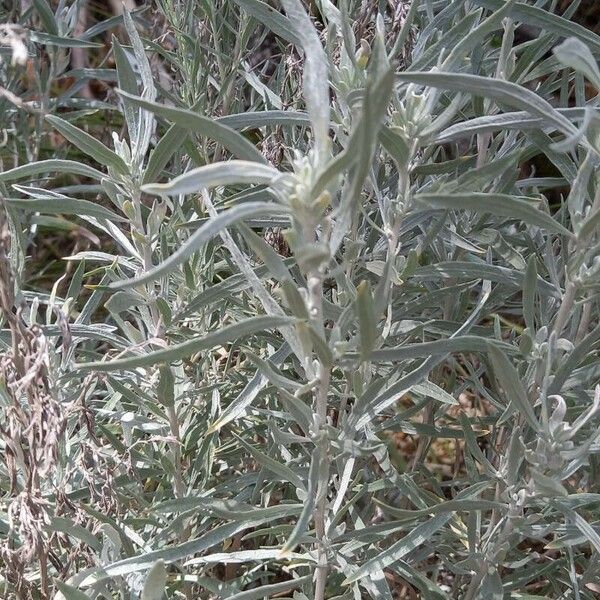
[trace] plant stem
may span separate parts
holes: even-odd
[[[185,496],[185,487],[183,483],[181,462],[180,435],[180,431],[177,414],[174,406],[169,406],[167,409],[167,414],[169,421],[172,436],[174,440],[171,445],[174,467],[174,489],[176,498],[181,498]]]
[[[318,431],[317,432],[318,443],[322,444],[322,455],[321,460],[325,462],[322,478],[319,482],[318,497],[314,512],[314,519],[317,542],[317,567],[315,581],[314,600],[324,600],[329,567],[325,542],[325,532],[327,492],[329,477],[328,443],[325,430],[328,404],[327,399],[331,375],[330,368],[319,363],[317,375],[318,381],[314,395],[315,407]],[[323,313],[323,277],[319,270],[312,272],[308,278],[309,315],[319,335],[324,334]]]

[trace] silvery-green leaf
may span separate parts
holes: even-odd
[[[496,11],[466,34],[457,44],[453,46],[448,56],[444,61],[441,69],[448,70],[452,70],[461,58],[470,51],[476,45],[489,34],[500,28],[503,20],[515,3],[515,0],[508,0]]]
[[[54,115],[47,115],[46,120],[62,135],[70,142],[99,163],[108,167],[112,167],[121,173],[126,174],[129,170],[123,159],[99,141],[87,133],[64,120]]]
[[[440,278],[477,279],[485,278],[487,280],[502,283],[519,289],[523,289],[524,274],[517,270],[495,265],[489,265],[481,262],[451,261],[447,261],[417,268],[414,274],[414,279],[422,281],[428,281]],[[557,289],[539,276],[537,282],[539,293],[545,296],[558,297]]]
[[[167,574],[164,561],[159,559],[151,568],[146,576],[141,596],[141,600],[160,600],[164,597],[165,591],[165,586],[167,578]]]
[[[132,95],[138,95],[138,88],[137,77],[131,65],[127,54],[119,42],[117,38],[113,36],[112,42],[113,52],[117,74],[119,88]],[[134,108],[131,104],[124,102],[123,107],[130,137],[134,141],[137,137],[139,128],[138,117],[139,109]]]
[[[305,484],[303,480],[294,470],[263,453],[250,444],[246,443],[243,439],[236,436],[238,440],[243,447],[250,452],[254,459],[263,467],[275,475],[281,477],[283,481],[287,481],[295,485],[298,489],[306,491]]]
[[[55,600],[90,600],[90,596],[76,588],[59,580],[55,580],[55,584],[59,591],[57,595],[55,596]]]
[[[184,144],[188,136],[187,130],[178,125],[172,125],[164,134],[156,145],[152,150],[147,164],[145,169],[142,184],[149,183],[159,178],[163,169],[165,168],[175,152]]]
[[[30,40],[41,44],[53,46],[61,48],[101,48],[102,44],[91,42],[86,40],[50,34],[39,31],[31,31],[29,38]]]
[[[296,381],[289,379],[280,373],[277,369],[255,354],[247,350],[246,354],[248,358],[257,368],[264,377],[266,377],[271,384],[278,388],[288,389],[292,392],[302,388],[301,384]]]
[[[263,203],[258,202],[238,205],[221,213],[216,217],[209,220],[201,227],[174,253],[168,258],[142,275],[132,279],[113,282],[109,287],[114,290],[127,288],[153,281],[165,273],[171,271],[189,258],[203,245],[217,235],[225,228],[251,216],[280,214],[286,212],[283,207],[270,203]]]
[[[14,198],[9,198],[5,199],[8,205],[23,211],[32,212],[38,212],[44,214],[58,214],[85,215],[97,218],[110,220],[119,222],[125,220],[125,218],[98,204],[85,200],[63,197],[58,198],[50,196],[46,198],[30,198],[26,199]]]
[[[16,167],[0,173],[0,181],[11,181],[26,178],[44,173],[52,172],[61,173],[70,173],[99,180],[106,176],[99,171],[85,164],[70,160],[52,159],[39,161]]]
[[[591,151],[586,155],[577,172],[577,176],[573,182],[567,199],[567,203],[575,231],[580,234],[579,228],[582,226],[582,220],[584,213],[584,208],[589,198],[589,183],[593,173],[598,163],[598,157],[595,152]]]
[[[410,4],[409,9],[402,24],[402,27],[395,41],[388,59],[393,60],[400,53],[406,42],[410,33],[413,22],[417,14],[418,9],[420,8],[421,0],[413,0]]]
[[[473,11],[469,11],[456,25],[444,32],[440,39],[428,46],[424,52],[410,65],[414,70],[423,70],[435,66],[439,59],[440,54],[443,49],[454,48],[473,30],[481,17],[482,12],[481,8]]]
[[[367,281],[362,281],[357,288],[357,297],[356,301],[359,324],[360,340],[360,356],[362,361],[368,360],[371,354],[377,335],[377,323],[375,315],[375,308],[370,286]]]
[[[486,97],[492,98],[501,103],[519,109],[527,111],[533,116],[540,118],[545,122],[552,125],[559,131],[569,136],[577,132],[576,128],[561,114],[557,111],[544,99],[534,92],[511,82],[469,74],[431,72],[425,73],[408,71],[397,75],[398,80],[460,92],[469,92]]]
[[[557,497],[564,497],[568,496],[568,492],[565,487],[561,484],[560,480],[548,476],[535,469],[531,468],[531,473],[535,491],[538,494],[544,497],[552,498]]]
[[[283,260],[267,242],[263,238],[258,235],[249,227],[244,224],[240,224],[237,226],[245,240],[251,248],[265,264],[271,275],[281,282],[291,279],[289,270]]]
[[[47,528],[51,531],[62,533],[81,541],[94,550],[100,550],[101,544],[96,536],[90,531],[81,525],[75,523],[69,518],[55,516],[50,519],[50,523]]]
[[[556,34],[562,37],[570,37],[574,36],[589,46],[593,51],[600,52],[600,37],[591,30],[575,22],[570,21],[548,11],[538,7],[529,5],[522,2],[518,2],[510,9],[510,15],[516,20],[527,24]],[[504,0],[475,0],[475,4],[494,10],[497,10],[502,7]]]
[[[412,359],[445,354],[455,352],[487,352],[490,342],[484,338],[476,336],[460,336],[452,338],[442,339],[429,342],[424,342],[374,350],[371,354],[371,360],[376,363],[381,362],[398,362],[403,360]],[[513,348],[507,344],[495,342],[495,345],[500,346],[508,352],[514,352]],[[358,356],[354,353],[347,353],[344,357],[351,358],[355,358]]]
[[[481,212],[489,212],[496,215],[517,218],[527,223],[532,224],[549,231],[573,237],[572,233],[548,214],[538,209],[527,199],[504,194],[473,192],[465,192],[461,193],[449,193],[435,194],[431,193],[419,194],[415,196],[416,201],[435,208],[445,208],[469,210]]]
[[[531,333],[535,332],[535,304],[536,296],[537,274],[536,259],[533,254],[529,259],[527,264],[527,268],[524,280],[523,293],[523,308],[525,323]]]
[[[204,189],[225,185],[246,183],[255,184],[270,183],[280,176],[280,172],[272,167],[254,162],[238,160],[226,161],[199,167],[181,175],[167,183],[144,184],[142,191],[151,194],[173,196],[183,194],[196,193]]]
[[[586,335],[562,361],[555,373],[553,378],[549,385],[549,394],[558,394],[567,381],[569,377],[575,370],[586,358],[590,352],[597,348],[600,342],[600,325],[597,325],[590,333]]]
[[[123,21],[132,45],[134,55],[137,63],[142,85],[141,97],[149,101],[154,101],[156,97],[156,89],[154,84],[152,71],[143,45],[129,11],[123,10]],[[154,115],[150,112],[138,108],[137,114],[129,114],[135,119],[129,123],[133,127],[133,131],[130,130],[131,146],[134,161],[137,165],[141,165],[147,152],[154,126]],[[137,87],[131,92],[137,94]]]
[[[297,545],[302,537],[306,532],[309,523],[313,517],[313,512],[316,505],[319,478],[322,456],[318,447],[313,450],[311,458],[311,462],[305,490],[306,494],[306,500],[302,511],[290,535],[281,549],[279,554],[282,558],[290,556],[293,550]]]
[[[482,580],[479,590],[482,598],[486,598],[486,600],[503,600],[504,596],[504,590],[502,582],[497,570],[489,567]]]
[[[159,381],[157,389],[157,398],[160,403],[166,407],[170,407],[174,406],[175,398],[175,380],[172,367],[166,365],[161,365],[159,369]]]
[[[563,65],[572,68],[586,76],[589,81],[598,89],[600,89],[600,73],[597,62],[586,44],[577,38],[571,37],[565,40],[553,49],[554,54]]]
[[[274,33],[286,41],[294,44],[298,46],[302,46],[302,41],[290,19],[273,8],[260,0],[234,0],[237,4],[267,27]]]
[[[202,337],[189,340],[160,350],[113,360],[84,363],[75,365],[76,369],[83,371],[111,371],[151,366],[160,363],[168,363],[187,358],[198,352],[225,344],[246,336],[268,329],[293,324],[295,319],[287,317],[263,316],[256,316],[209,333]]]
[[[254,377],[249,380],[247,384],[235,400],[232,401],[219,417],[208,429],[207,433],[217,431],[235,419],[244,414],[246,410],[252,403],[259,393],[267,383],[268,379],[258,370]],[[290,353],[290,348],[285,343],[269,360],[278,368],[281,364]]]
[[[442,514],[428,520],[411,530],[408,534],[375,557],[364,563],[344,581],[344,585],[348,585],[355,581],[367,576],[376,569],[383,569],[393,564],[428,540],[450,520],[452,514]]]
[[[346,232],[352,216],[352,212],[360,197],[364,182],[368,174],[378,135],[383,123],[392,90],[394,75],[393,69],[389,69],[375,81],[371,81],[367,87],[361,117],[350,139],[358,149],[350,185],[336,211],[339,215],[330,244],[330,250],[332,254],[337,250]]]
[[[431,370],[443,360],[444,354],[426,359],[418,366],[382,392],[378,394],[369,388],[356,402],[348,419],[347,427],[358,429],[364,426],[385,410],[392,405],[415,384],[420,382],[427,377]]]
[[[453,405],[457,405],[458,401],[451,395],[433,382],[425,380],[421,383],[415,385],[412,389],[415,392],[435,399],[443,403]]]
[[[47,0],[33,0],[33,4],[44,26],[50,34],[57,35],[59,34],[56,18]]]
[[[593,213],[592,213],[585,219],[581,225],[578,236],[579,240],[585,241],[592,234],[600,229],[600,210],[597,210]]]
[[[302,511],[303,505],[296,503],[284,503],[263,508],[233,501],[211,500],[207,495],[199,497],[191,497],[179,498],[158,504],[154,509],[159,513],[173,513],[185,511],[196,510],[206,514],[214,514],[221,518],[243,522],[251,518],[269,518],[273,520],[295,516]]]
[[[221,563],[225,564],[272,560],[278,558],[280,553],[279,549],[254,549],[252,550],[245,550],[228,553],[217,553],[201,557],[191,559],[185,562],[185,566],[190,566],[199,564],[214,563]],[[285,559],[296,560],[302,559],[306,560],[307,556],[302,554],[294,553],[290,553]]]
[[[524,416],[535,431],[539,430],[539,423],[521,378],[515,368],[502,351],[495,345],[489,344],[489,353],[494,369],[494,374],[512,406]]]
[[[189,132],[194,132],[220,143],[234,156],[242,160],[253,161],[265,164],[266,159],[248,140],[233,129],[212,119],[189,110],[162,105],[139,97],[133,96],[122,90],[117,92],[130,103],[181,126]]]
[[[233,114],[217,117],[216,121],[219,123],[236,130],[251,129],[257,127],[285,125],[303,126],[307,126],[311,123],[309,115],[305,112],[290,110],[266,110],[254,112]]]
[[[228,596],[227,600],[261,600],[266,597],[273,597],[276,595],[290,591],[303,586],[312,580],[312,575],[307,575],[305,576],[286,580],[278,583],[262,585],[259,587],[240,592],[230,596]]]
[[[430,515],[459,512],[462,511],[477,511],[500,510],[506,513],[509,509],[508,505],[489,500],[475,499],[463,499],[451,500],[434,505],[425,509],[413,510],[407,510],[391,506],[375,498],[375,502],[384,509],[386,513],[396,518],[404,520],[415,520]]]
[[[303,93],[313,130],[317,155],[317,164],[323,164],[329,154],[329,136],[328,138],[330,108],[329,93],[329,74],[328,61],[317,32],[300,0],[281,0],[287,14],[288,20],[300,43],[305,55],[303,79]]]

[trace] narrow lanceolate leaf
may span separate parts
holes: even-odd
[[[433,368],[443,360],[444,354],[429,357],[418,366],[382,392],[374,396],[369,389],[357,400],[353,407],[350,415],[348,419],[348,428],[359,429],[366,425],[385,410],[391,406],[404,394],[410,390],[413,385],[420,383],[426,378]]]
[[[532,115],[540,118],[545,122],[552,125],[558,130],[570,137],[577,134],[577,130],[568,119],[555,110],[550,103],[534,92],[511,82],[477,75],[453,73],[440,73],[404,72],[396,76],[399,80],[459,92],[470,92],[478,96],[488,97],[508,106],[527,111]]]
[[[17,180],[31,177],[45,173],[72,174],[79,175],[93,179],[100,180],[105,176],[103,173],[85,164],[69,160],[53,159],[49,159],[20,166],[0,173],[0,181],[4,182]]]
[[[456,123],[436,134],[435,141],[439,143],[444,143],[465,138],[481,133],[492,132],[498,130],[519,130],[523,131],[533,129],[539,129],[544,127],[544,120],[538,117],[532,117],[525,111],[517,111],[479,117]]]
[[[524,416],[530,425],[535,431],[539,431],[539,424],[526,390],[516,369],[503,352],[497,346],[489,344],[489,355],[492,362],[495,377],[506,395],[508,400],[516,410]]]
[[[249,227],[244,224],[238,224],[238,228],[249,246],[263,262],[268,269],[270,275],[275,277],[278,281],[282,282],[291,279],[291,275],[283,260],[271,246],[266,242],[264,238],[258,235]]]
[[[375,341],[377,337],[377,325],[375,315],[375,308],[370,286],[367,281],[362,281],[357,288],[357,312],[359,321],[360,343],[360,357],[363,362],[368,359],[374,346]]]
[[[385,569],[428,540],[450,520],[452,513],[438,515],[416,527],[412,530],[404,537],[374,558],[365,563],[342,583],[348,585],[370,575],[373,571]]]
[[[166,166],[173,155],[187,140],[188,134],[186,130],[180,126],[176,125],[172,125],[162,137],[152,151],[145,170],[142,183],[149,183],[160,177],[162,171]]]
[[[538,209],[531,203],[530,199],[511,196],[506,194],[471,192],[465,192],[458,194],[440,194],[426,193],[417,195],[416,200],[421,204],[435,208],[441,208],[460,209],[481,212],[487,212],[495,215],[518,219],[522,221],[539,227],[548,231],[573,237],[572,233],[548,214]]]
[[[193,132],[217,142],[227,149],[234,156],[240,159],[266,164],[266,159],[248,140],[235,130],[215,120],[189,110],[166,106],[129,94],[122,90],[118,90],[119,94],[129,102],[184,128],[189,132]]]
[[[46,0],[33,0],[33,4],[46,30],[53,35],[58,35],[58,27],[54,13]]]
[[[118,290],[147,283],[153,281],[174,269],[189,258],[204,244],[220,233],[224,229],[244,219],[261,215],[280,215],[285,212],[284,207],[271,203],[256,202],[252,203],[241,204],[221,213],[216,217],[209,220],[192,235],[180,248],[162,263],[136,278],[114,282],[109,285],[110,289]]]
[[[563,37],[570,37],[575,36],[590,47],[594,52],[600,52],[600,37],[591,30],[577,23],[568,20],[536,6],[531,6],[523,2],[517,2],[511,7],[510,16],[516,20],[546,31],[551,32]],[[475,4],[481,6],[494,10],[499,10],[502,6],[505,0],[475,0]]]
[[[18,209],[30,212],[37,212],[43,214],[59,214],[84,215],[97,218],[115,221],[122,221],[127,220],[108,209],[102,206],[86,200],[77,199],[65,197],[50,197],[46,198],[33,198],[25,199],[9,198],[4,200],[11,206]]]
[[[193,510],[199,511],[203,514],[212,515],[224,519],[242,522],[252,518],[269,518],[273,521],[283,518],[289,518],[297,515],[303,510],[303,504],[292,504],[284,503],[263,508],[233,501],[212,500],[205,496],[200,497],[193,497],[177,498],[154,506],[154,510],[159,513],[175,513]]]
[[[110,371],[145,367],[161,363],[169,363],[187,358],[198,352],[226,344],[246,336],[269,329],[274,329],[287,325],[292,325],[296,320],[288,317],[256,316],[222,328],[216,331],[209,333],[202,337],[194,339],[159,350],[142,355],[132,356],[109,361],[92,362],[74,365],[76,369],[83,371]]]
[[[267,383],[269,381],[259,370],[255,375],[247,384],[240,393],[236,399],[231,402],[215,422],[209,428],[207,433],[217,431],[232,421],[244,414],[247,409]],[[284,344],[279,350],[270,357],[270,361],[278,368],[289,355],[291,351],[288,345]]]
[[[252,550],[246,550],[228,553],[216,553],[201,557],[190,559],[183,566],[187,566],[210,563],[220,563],[225,564],[272,560],[278,558],[279,550],[275,549],[254,549]],[[305,559],[309,557],[301,554],[293,554],[288,557],[291,559]]]
[[[496,265],[491,265],[478,261],[445,261],[438,263],[418,267],[415,271],[413,276],[416,280],[423,281],[435,280],[440,278],[449,279],[484,279],[520,289],[523,289],[524,274],[520,271]],[[545,296],[558,297],[557,289],[538,275],[537,284],[539,293]]]
[[[567,357],[562,360],[549,386],[548,394],[558,394],[565,383],[573,372],[586,358],[593,351],[600,346],[600,325],[597,325],[589,334],[582,339],[568,355]]]
[[[78,589],[72,586],[58,580],[55,580],[55,584],[60,593],[55,596],[55,600],[90,600],[90,596],[86,594]]]
[[[183,194],[195,193],[205,189],[223,185],[238,184],[262,184],[271,182],[280,176],[280,172],[272,167],[251,161],[234,160],[225,162],[221,162],[199,167],[188,172],[164,184],[158,183],[142,185],[142,191],[151,194],[173,196]]]
[[[107,578],[126,574],[146,569],[154,565],[156,561],[161,560],[168,564],[199,552],[202,552],[243,530],[261,523],[261,520],[257,519],[243,523],[232,523],[216,527],[198,538],[160,550],[152,551],[118,561],[100,570],[95,574],[84,580],[83,584],[90,584]]]
[[[158,560],[149,571],[146,577],[142,591],[141,600],[162,600],[165,592],[165,587],[167,578],[167,574],[165,564],[163,560]]]
[[[502,7],[491,15],[476,27],[472,28],[451,50],[449,56],[444,60],[443,67],[444,70],[453,70],[460,59],[470,51],[485,38],[485,36],[500,28],[502,21],[507,14],[514,3],[514,0],[508,0]]]
[[[352,149],[356,147],[356,158],[350,186],[336,210],[339,214],[330,243],[330,247],[332,254],[336,252],[346,233],[352,218],[353,212],[359,200],[364,182],[368,175],[379,132],[383,123],[393,88],[394,76],[394,69],[390,68],[376,81],[369,84],[366,90],[361,117],[350,139],[352,146],[348,147],[347,152],[354,153]],[[323,174],[333,167],[329,175],[336,176],[338,168],[344,168],[346,160],[343,156],[341,160],[335,159],[329,163]],[[318,186],[328,183],[320,178],[317,182]]]
[[[311,461],[306,489],[306,498],[303,510],[298,519],[295,526],[279,554],[282,558],[288,556],[297,545],[302,537],[306,532],[309,524],[314,515],[313,514],[316,503],[317,497],[319,477],[322,458],[319,448],[315,448],[312,453]]]
[[[572,510],[563,508],[563,509],[573,520],[577,528],[594,548],[595,548],[596,552],[600,553],[600,535],[596,530],[589,522],[576,512]]]
[[[319,36],[313,24],[307,14],[300,0],[282,0],[290,24],[301,43],[305,56],[303,84],[303,93],[313,129],[317,154],[320,158],[319,163],[324,163],[328,152],[329,140],[328,135],[330,110],[328,60],[320,41]]]
[[[138,89],[137,76],[125,51],[115,36],[113,36],[112,43],[113,53],[117,74],[119,88],[130,94],[138,96]],[[136,140],[139,128],[138,119],[138,115],[139,109],[124,101],[123,110],[127,123],[129,134],[131,139]]]
[[[264,598],[272,598],[276,595],[299,588],[308,583],[312,580],[312,575],[306,575],[306,576],[284,581],[278,583],[263,585],[246,591],[240,592],[231,596],[228,596],[227,600],[261,600]]]
[[[564,65],[572,68],[581,73],[594,85],[597,90],[600,90],[600,72],[596,60],[587,45],[577,38],[572,37],[567,39],[561,44],[554,48],[553,52],[557,59]]]
[[[451,395],[443,389],[431,381],[426,380],[421,383],[413,386],[412,391],[434,399],[440,402],[451,405],[456,405],[460,403]]]
[[[375,503],[382,507],[386,513],[397,519],[405,520],[410,520],[424,517],[430,515],[450,513],[458,512],[498,510],[505,512],[509,509],[508,505],[495,501],[476,499],[466,499],[452,500],[434,505],[425,509],[413,510],[408,510],[390,506],[375,498]]]
[[[532,335],[535,333],[535,308],[537,276],[537,270],[535,256],[532,255],[528,261],[527,268],[524,280],[523,293],[523,313],[526,326]]]
[[[266,3],[259,0],[234,0],[237,4],[261,23],[267,27],[276,35],[289,42],[301,47],[301,40],[296,32],[296,28],[290,23],[290,19],[273,8]]]
[[[259,127],[282,125],[301,126],[306,126],[310,125],[310,120],[309,115],[305,112],[289,110],[264,110],[266,111],[237,113],[226,115],[216,118],[217,122],[237,130],[251,129]]]
[[[374,350],[371,354],[371,360],[376,363],[393,362],[397,362],[405,360],[445,354],[456,352],[487,352],[491,343],[498,345],[510,352],[514,352],[512,346],[499,342],[490,342],[484,338],[476,336],[459,336],[461,337],[449,338],[428,342],[424,342]],[[353,359],[358,357],[356,353],[347,353],[344,357]]]
[[[131,43],[142,85],[142,91],[141,96],[148,101],[154,101],[156,97],[156,91],[151,67],[144,47],[129,11],[123,10],[123,21]],[[129,121],[131,146],[133,161],[136,166],[141,165],[147,152],[154,129],[155,117],[151,112],[136,107],[138,112],[133,114],[135,121]],[[137,86],[131,92],[137,95]]]
[[[29,39],[34,42],[41,44],[65,48],[100,48],[103,46],[98,43],[90,42],[86,40],[55,35],[50,34],[38,31],[32,31],[30,34]]]
[[[250,444],[246,443],[242,438],[236,436],[241,445],[248,450],[255,460],[264,468],[280,478],[284,481],[288,481],[300,489],[305,491],[306,488],[302,479],[298,474],[285,464],[279,462],[260,451]]]
[[[83,152],[101,164],[107,167],[111,167],[124,174],[128,172],[128,168],[124,161],[115,153],[93,137],[77,127],[55,115],[47,115],[46,120],[64,137]]]

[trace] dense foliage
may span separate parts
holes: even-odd
[[[549,0],[510,0],[282,1],[271,6],[260,0],[158,0],[131,12],[102,14],[103,2],[32,0],[4,9],[0,30],[1,198],[0,263],[0,452],[0,596],[18,599],[356,599],[595,598],[600,590],[599,378],[600,206],[599,36],[568,20],[579,2],[557,17]],[[516,36],[525,24],[534,37]]]

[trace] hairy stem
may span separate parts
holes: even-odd
[[[328,444],[325,429],[327,417],[328,402],[327,398],[331,375],[329,367],[319,364],[317,371],[318,384],[315,389],[314,396],[315,409],[318,429],[317,436],[321,441],[323,447],[322,460],[325,461],[324,474],[319,482],[318,497],[314,512],[314,519],[317,542],[317,567],[315,581],[314,600],[324,600],[329,567],[325,539],[327,489],[329,477]],[[323,311],[323,276],[318,270],[312,272],[308,278],[308,286],[309,312],[311,320],[319,336],[324,334]]]

